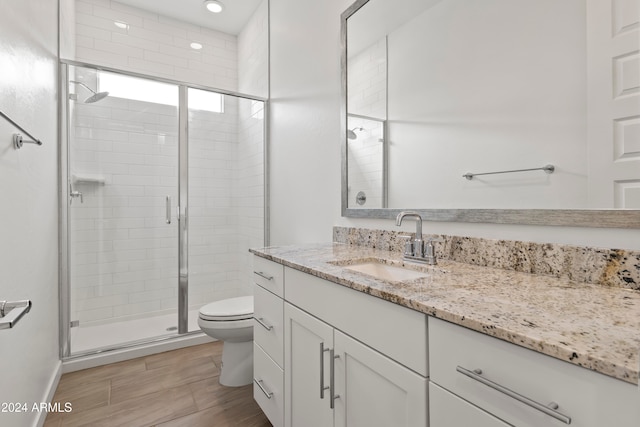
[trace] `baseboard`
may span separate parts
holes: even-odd
[[[55,394],[58,385],[62,374],[62,362],[58,360],[52,376],[48,384],[42,399],[41,402],[51,403]],[[37,418],[35,420],[33,426],[36,427],[41,427],[44,425],[47,415],[47,411],[38,412]]]

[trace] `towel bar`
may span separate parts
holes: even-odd
[[[7,115],[0,110],[0,116],[3,117],[15,127],[20,130],[33,140],[27,140],[23,139],[22,135],[18,133],[13,134],[13,139],[14,147],[17,149],[21,149],[24,143],[32,143],[38,145],[42,145],[42,142],[27,131]]]
[[[487,175],[497,174],[512,173],[541,170],[549,174],[555,171],[554,165],[548,164],[544,166],[537,168],[533,168],[513,170],[500,171],[480,173],[472,173],[468,172],[462,176],[468,180],[472,180],[474,176]]]
[[[30,311],[32,304],[30,300],[21,300],[12,302],[4,301],[0,301],[0,329],[6,329],[13,328],[24,315]]]

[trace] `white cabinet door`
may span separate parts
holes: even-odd
[[[333,425],[333,412],[330,406],[330,398],[328,388],[330,384],[330,352],[333,348],[333,328],[321,321],[285,302],[284,316],[285,322],[285,427],[314,427],[319,426],[328,427]]]
[[[339,396],[335,400],[335,427],[389,427],[427,427],[427,379],[421,376],[342,333],[334,330],[335,346],[335,394]]]
[[[430,403],[429,410],[430,427],[472,426],[475,427],[508,427],[509,425],[457,396],[445,390],[433,383],[429,383],[429,399]]]

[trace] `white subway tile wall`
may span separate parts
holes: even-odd
[[[83,204],[76,198],[71,206],[73,320],[80,320],[81,324],[117,321],[153,314],[162,314],[177,308],[178,261],[177,219],[172,209],[172,224],[166,224],[166,195],[171,197],[174,209],[177,203],[178,165],[177,108],[111,97],[98,104],[75,104],[77,122],[71,148],[73,189],[83,193]],[[189,126],[189,305],[194,308],[215,300],[251,293],[249,247],[263,245],[264,228],[263,125],[262,102],[224,96],[224,113],[190,110]]]
[[[387,45],[386,38],[384,37],[361,52],[356,53],[348,58],[349,67],[348,86],[348,113],[382,119],[387,119],[387,103],[386,99],[387,89]]]
[[[348,178],[348,207],[353,208],[383,208],[383,179],[384,145],[383,141],[384,135],[382,122],[356,117],[348,117],[348,129],[355,129],[356,139],[348,139],[348,157],[349,161]],[[357,197],[360,192],[365,193],[366,201],[362,204],[357,203]]]
[[[238,41],[236,36],[198,26],[109,0],[76,0],[76,43],[75,58],[69,58],[83,62],[136,72],[233,91],[238,91]],[[194,50],[189,46],[195,40],[203,45],[202,50]],[[115,22],[126,23],[125,28],[116,27]]]
[[[350,130],[357,128],[363,131],[356,130],[357,139],[348,139],[348,157],[349,161],[348,180],[348,207],[353,208],[383,208],[383,164],[384,136],[383,127],[381,122],[359,117],[349,116],[347,125]],[[386,105],[386,80],[387,72],[386,49],[386,38],[382,38],[364,50],[349,57],[349,70],[348,109],[349,113],[383,120],[387,118]],[[356,197],[361,192],[366,195],[366,202],[362,205],[358,204]]]
[[[92,104],[75,103],[73,128],[75,136],[70,143],[70,159],[73,190],[83,192],[83,203],[76,197],[70,207],[71,251],[72,319],[84,324],[127,317],[138,317],[149,312],[160,312],[165,309],[164,301],[177,295],[178,264],[177,223],[165,224],[165,199],[167,195],[177,202],[178,156],[178,129],[177,108],[112,97],[108,97],[98,103]]]
[[[71,242],[72,318],[87,326],[175,312],[177,305],[178,259],[178,234],[175,208],[177,204],[178,158],[177,111],[175,107],[111,97],[94,104],[72,103],[72,121],[70,149],[73,189],[83,192],[84,203],[74,198],[71,210]],[[190,110],[189,137],[189,304],[193,308],[217,299],[251,294],[249,247],[264,246],[264,104],[260,102],[224,96],[224,113]],[[120,69],[230,90],[238,90],[238,69],[244,70],[241,79],[246,92],[266,96],[268,78],[266,74],[267,6],[260,6],[245,29],[238,37],[209,30],[110,1],[100,0],[77,0],[77,56],[73,59]],[[165,198],[171,196],[173,208],[171,225],[165,223]],[[188,45],[195,38],[206,47],[196,53]],[[128,23],[128,27],[122,30],[114,25],[115,20]]]

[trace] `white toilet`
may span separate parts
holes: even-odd
[[[222,365],[219,380],[220,384],[226,386],[241,386],[250,384],[253,380],[253,296],[246,296],[216,301],[202,307],[199,311],[198,325],[204,333],[223,342]]]

